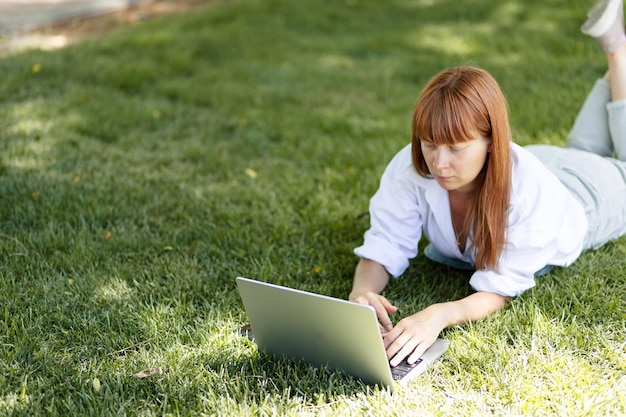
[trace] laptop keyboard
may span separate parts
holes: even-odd
[[[391,371],[393,379],[397,381],[401,379],[409,372],[419,364],[423,361],[420,357],[415,363],[411,364],[408,363],[406,357],[401,363],[394,367],[391,367]]]

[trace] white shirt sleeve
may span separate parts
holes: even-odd
[[[582,251],[583,242],[587,229],[587,222],[583,207],[548,169],[530,153],[515,144],[514,149],[513,179],[506,240],[506,246],[499,260],[499,271],[483,270],[476,271],[471,278],[470,285],[477,291],[486,291],[508,296],[516,296],[535,286],[534,274],[546,265],[566,266],[575,261]]]
[[[409,145],[396,154],[382,175],[379,188],[370,201],[370,228],[365,232],[363,245],[353,250],[359,257],[373,260],[384,266],[388,273],[395,277],[402,274],[409,264],[409,260],[417,255],[417,248],[422,232],[422,220],[415,186],[410,177],[418,175],[412,166],[411,146]]]

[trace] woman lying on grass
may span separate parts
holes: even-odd
[[[387,166],[377,191],[370,201],[371,227],[365,234],[364,243],[354,251],[361,259],[356,268],[350,300],[373,306],[381,324],[387,354],[393,367],[406,358],[412,364],[434,342],[443,328],[484,318],[501,309],[509,299],[534,286],[534,277],[540,275],[553,265],[568,266],[583,252],[626,234],[626,46],[622,0],[604,0],[595,5],[582,28],[583,32],[597,38],[608,58],[608,71],[604,79],[598,80],[584,103],[569,135],[567,148],[540,145],[521,147],[512,142],[505,99],[496,81],[485,71],[470,66],[444,70],[432,79],[421,94],[414,110],[412,143],[400,151]],[[381,293],[391,276],[398,277],[408,267],[409,259],[415,257],[422,232],[428,239],[425,256],[450,266],[475,270],[470,280],[475,293],[457,301],[435,304],[401,320],[394,327],[388,315],[397,310]]]

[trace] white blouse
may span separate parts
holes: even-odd
[[[575,261],[581,252],[588,225],[583,206],[547,168],[532,154],[517,144],[511,143],[512,157],[512,185],[505,247],[499,260],[499,270],[478,270],[473,273],[469,284],[477,291],[493,292],[506,296],[516,296],[535,285],[534,273],[547,265],[565,266]],[[448,193],[433,179],[421,177],[413,167],[410,144],[395,155],[383,174],[379,188],[370,201],[370,228],[365,232],[363,245],[353,250],[357,256],[379,262],[394,277],[400,276],[409,265],[409,260],[417,255],[419,240],[423,234],[444,256],[475,264],[475,252],[468,250],[461,254],[456,244],[456,237],[452,225]],[[469,235],[466,247],[470,247],[471,239]]]

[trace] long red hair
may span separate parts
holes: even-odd
[[[463,66],[442,71],[429,81],[419,97],[413,113],[412,146],[413,163],[420,176],[432,178],[421,150],[421,141],[424,140],[439,145],[450,145],[475,139],[480,135],[490,141],[491,147],[484,166],[477,179],[477,186],[464,221],[464,231],[473,237],[470,249],[476,251],[476,269],[497,269],[500,255],[505,246],[507,217],[510,198],[511,178],[511,154],[510,149],[511,133],[508,116],[508,107],[500,86],[488,72],[478,68]]]

